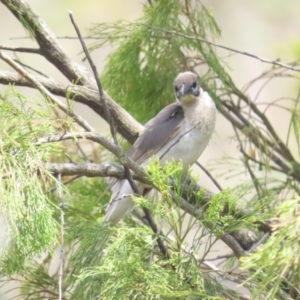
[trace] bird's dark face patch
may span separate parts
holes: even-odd
[[[200,92],[200,87],[198,83],[197,76],[197,75],[191,72],[183,72],[185,73],[180,73],[177,77],[174,82],[174,88],[176,96],[176,97],[180,102],[184,103],[188,103],[195,102]]]

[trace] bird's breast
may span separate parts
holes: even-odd
[[[163,165],[167,162],[174,160],[177,162],[182,161],[184,169],[186,169],[195,163],[204,150],[208,143],[214,130],[216,119],[216,108],[214,103],[211,99],[208,94],[204,92],[202,96],[202,101],[200,101],[194,105],[186,107],[184,111],[184,120],[180,123],[178,131],[157,152],[155,156],[159,157],[161,165]],[[148,160],[145,163],[146,166],[148,164]]]
[[[207,145],[213,131],[204,131],[199,127],[194,127],[191,123],[187,123],[182,125],[179,131],[176,136],[172,139],[159,151],[158,155],[160,158],[162,166],[166,161],[170,161],[174,160],[177,162],[182,161],[184,169],[186,169],[193,164],[199,157]]]

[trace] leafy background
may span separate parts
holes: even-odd
[[[299,1],[289,1],[289,5],[281,1],[232,1],[221,2],[217,1],[203,1],[206,6],[211,7],[216,20],[222,31],[222,44],[272,59],[280,57],[284,60],[299,58],[298,29],[300,25],[300,20],[294,12],[300,9]],[[142,1],[102,1],[89,1],[83,6],[81,2],[45,0],[41,1],[27,1],[45,20],[58,36],[75,35],[67,15],[67,10],[72,10],[80,27],[88,30],[91,26],[91,22],[112,22],[119,19],[128,20],[133,20],[142,15]],[[203,153],[200,160],[206,167],[211,159],[216,159],[229,155],[234,158],[239,156],[236,143],[229,139],[233,134],[231,127],[219,116],[215,134],[208,150]],[[245,56],[235,55],[228,56],[227,52],[218,49],[219,55],[226,56],[225,60],[230,67],[229,71],[237,86],[241,87],[254,77],[258,75],[265,69],[266,65]],[[10,36],[19,37],[24,36],[24,32],[19,23],[1,6],[0,17],[1,23],[8,23],[12,29],[8,32],[4,26],[0,26],[0,44],[14,46],[18,46],[19,41],[9,40]],[[285,84],[281,81],[280,85],[275,80],[260,95],[261,99],[266,102],[277,97],[294,94],[297,87],[289,83]],[[278,133],[285,134],[290,120],[282,112],[274,108],[267,113],[274,122],[274,126]],[[88,109],[75,104],[75,109],[91,122],[100,132],[107,131],[107,126]],[[63,39],[62,43],[71,57],[78,61],[82,58],[78,41]],[[106,56],[112,51],[108,45],[92,53],[95,61],[100,71],[104,68]],[[236,186],[236,181],[242,182],[249,179],[242,175],[237,178],[220,177],[219,182],[224,187]],[[210,181],[201,173],[201,184],[212,191],[217,191]],[[24,54],[19,54],[27,64],[32,64],[32,56]],[[35,63],[39,63],[40,69],[43,69],[44,60],[34,56]],[[53,70],[47,71],[47,73],[56,78],[65,79]],[[251,95],[255,96],[261,86],[255,86],[251,91]],[[1,69],[8,68],[1,61]],[[32,46],[29,39],[25,46]],[[34,91],[33,97],[39,98]]]
[[[280,58],[284,61],[299,58],[300,54],[300,48],[298,40],[298,29],[300,25],[300,21],[295,12],[300,10],[300,3],[296,0],[292,0],[287,3],[278,0],[256,1],[243,0],[239,1],[208,1],[201,1],[211,10],[222,32],[219,43],[267,58],[272,59]],[[88,0],[84,6],[80,1],[76,2],[69,0],[28,0],[29,4],[42,16],[57,36],[75,36],[73,28],[70,23],[67,11],[72,10],[82,32],[87,34],[93,22],[113,22],[119,19],[133,21],[142,15],[143,4],[147,1],[133,0],[125,3],[121,0],[104,1]],[[229,67],[229,72],[238,87],[242,87],[250,80],[259,75],[264,71],[267,65],[245,56],[235,54],[229,56],[226,50],[216,50],[222,57],[226,57],[226,61]],[[229,137],[233,135],[231,126],[219,116],[215,133],[210,145],[210,150],[204,152],[201,159],[202,163],[207,162],[211,159],[221,158],[226,154],[233,156],[239,155],[235,143],[230,141]],[[14,17],[1,6],[0,15],[2,24],[9,24],[11,30],[6,30],[4,25],[0,27],[0,45],[19,46],[20,40],[10,40],[11,37],[21,37],[25,36],[24,30]],[[275,80],[262,91],[261,98],[264,102],[283,96],[295,95],[296,86],[290,81],[283,79]],[[30,65],[33,61],[39,65],[40,69],[47,68],[47,74],[62,81],[66,81],[64,77],[48,64],[42,57],[25,54],[18,54],[26,64]],[[94,127],[101,132],[108,131],[108,127],[102,120],[86,107],[76,103],[74,106],[76,111],[89,120]],[[275,130],[283,135],[286,131],[289,121],[288,114],[273,107],[268,113],[274,123]],[[64,39],[60,41],[72,59],[81,63],[82,56],[79,42],[75,40],[68,40]],[[111,47],[106,46],[93,52],[92,56],[100,72],[104,69],[107,56],[111,51]],[[203,185],[215,192],[215,187],[203,173],[202,178]],[[231,180],[220,178],[220,184],[224,186],[234,185],[236,178]],[[256,95],[261,86],[255,84],[249,92],[251,96]],[[27,47],[33,46],[33,42],[26,40],[21,42]],[[1,70],[8,69],[7,65],[0,61]],[[37,98],[37,93],[27,89],[26,93],[34,93],[34,97]],[[0,86],[0,91],[4,92],[5,87]],[[280,115],[280,123],[276,121]],[[241,175],[240,180],[245,180]],[[88,64],[84,62],[89,70]],[[280,85],[277,83],[282,80]]]

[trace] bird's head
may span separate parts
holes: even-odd
[[[191,72],[182,72],[184,73],[179,73],[174,82],[174,88],[176,97],[179,102],[183,104],[191,104],[197,101],[198,98],[201,92],[201,88],[200,87],[197,79],[197,75]]]

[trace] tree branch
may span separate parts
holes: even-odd
[[[119,159],[121,163],[128,167],[133,171],[140,177],[146,178],[146,175],[143,169],[135,162],[126,155],[119,146],[112,143],[105,138],[100,134],[95,133],[91,132],[81,132],[83,133],[77,132],[79,133],[63,133],[63,134],[50,137],[42,138],[36,141],[36,145],[49,142],[58,142],[63,140],[74,139],[79,139],[83,138],[91,140],[101,145],[115,155]]]
[[[162,239],[158,230],[157,226],[152,217],[150,210],[146,208],[143,208],[144,214],[145,212],[145,217],[149,225],[153,232],[156,236],[158,246],[160,250],[166,259],[170,259],[171,258],[169,252]],[[128,181],[134,193],[135,194],[141,196],[140,192],[137,187],[134,181],[129,169],[125,166],[124,167],[124,171],[125,177]]]
[[[0,50],[4,50],[23,53],[37,54],[41,54],[40,49],[34,48],[18,47],[14,48],[10,47],[0,46]]]
[[[41,54],[72,82],[73,82],[79,85],[85,85],[85,89],[94,91],[86,94],[93,94],[92,101],[87,97],[78,97],[83,101],[80,103],[84,103],[109,122],[105,114],[101,101],[100,103],[94,78],[89,73],[84,66],[80,65],[69,59],[66,53],[58,41],[54,34],[47,25],[32,9],[24,0],[1,0],[1,3],[5,5],[20,22],[30,33],[35,39],[39,45]],[[143,128],[133,117],[112,100],[110,96],[104,92],[104,97],[112,117],[115,121],[115,126],[120,134],[131,143],[134,142],[138,134]],[[65,98],[68,89],[63,89],[62,94]],[[0,81],[0,83],[9,84],[5,79],[6,83]]]
[[[102,102],[103,110],[104,110],[104,114],[109,123],[110,127],[111,134],[113,138],[116,145],[118,144],[116,135],[116,131],[114,126],[114,122],[113,118],[111,118],[110,112],[107,106],[106,100],[104,96],[103,90],[99,75],[96,67],[90,55],[88,50],[82,37],[79,29],[77,25],[74,20],[72,12],[68,12],[72,23],[78,36],[80,42],[87,59],[93,72],[94,76],[97,86],[99,94],[100,102]]]
[[[70,60],[52,32],[39,16],[34,13],[27,3],[23,0],[0,0],[15,16],[26,28],[34,37],[38,43],[41,54],[50,62],[72,82],[76,82],[79,85],[85,85],[82,87],[71,85],[67,86],[58,84],[51,80],[44,78],[37,81],[52,93],[58,95],[65,96],[70,95],[74,100],[87,105],[109,122],[103,108],[103,103],[99,103],[99,96],[96,87],[94,78],[89,75],[85,68]],[[104,92],[105,100],[113,118],[116,122],[115,124],[120,134],[130,142],[133,143],[139,133],[143,128],[140,124],[133,119],[131,115],[126,112],[118,105]],[[113,153],[127,166],[134,171],[137,176],[145,177],[145,172],[134,162],[127,157],[120,148],[115,146],[99,135],[89,132],[89,136],[85,135],[85,138],[88,138],[100,144]],[[13,83],[24,86],[35,87],[34,80],[29,83],[18,75],[4,78],[0,75],[0,83],[8,84]],[[233,251],[238,255],[242,255],[241,247],[235,247],[232,241],[233,237],[228,238],[226,234],[223,238],[230,248],[233,247]],[[191,213],[195,213],[195,207],[188,202],[180,201],[180,203],[186,203],[191,205]],[[83,135],[78,133],[75,138],[79,138]],[[67,138],[74,138],[74,134],[71,135]],[[46,84],[50,84],[48,89]],[[49,142],[54,140],[50,138]]]
[[[140,167],[134,162],[129,159],[124,157],[124,154],[118,146],[112,144],[102,136],[98,134],[90,132],[84,132],[82,133],[67,133],[47,138],[42,138],[37,141],[37,144],[47,142],[58,142],[67,139],[86,138],[98,143],[113,153],[122,160],[125,158],[125,164],[137,174],[133,176],[136,179],[145,178],[145,172],[140,173]],[[82,87],[72,85],[68,86],[56,83],[51,79],[39,76],[35,76],[39,78],[40,82],[50,89],[49,90],[58,95],[65,96],[68,90],[71,98],[74,96],[74,100],[83,103],[95,103],[99,109],[98,93],[96,91]],[[32,88],[33,84],[28,82],[16,74],[9,72],[0,72],[0,83],[8,82],[8,81],[16,83],[21,86],[28,86]],[[118,118],[122,124],[128,128],[127,125],[138,124],[128,113],[121,109],[116,105],[115,107],[113,102],[108,102],[112,108],[117,108],[113,111],[120,114],[118,115],[125,119]],[[194,216],[200,216],[198,211],[195,211],[195,207],[191,204],[183,199],[179,203],[181,208]],[[223,240],[230,248],[234,247],[233,251],[239,255],[242,255],[241,247],[235,247],[236,245],[232,238],[228,238],[228,236],[224,236]],[[238,243],[245,245],[246,249],[252,245],[254,241],[245,239],[245,234],[243,238],[237,239]],[[212,198],[212,194],[206,191],[204,198],[208,201]],[[85,172],[84,176],[89,176],[89,168]],[[80,173],[73,171],[72,175],[77,175]],[[62,169],[60,174],[64,175],[65,174]],[[104,174],[103,170],[97,174]],[[139,128],[143,128],[139,123]],[[131,134],[131,140],[134,138]],[[120,175],[115,173],[116,177]],[[82,167],[80,172],[83,172]],[[132,120],[134,122],[127,122]],[[74,165],[72,169],[76,168]],[[267,225],[263,228],[266,229]],[[126,115],[129,115],[128,119]],[[77,166],[78,169],[81,166]],[[112,177],[114,175],[110,173]]]
[[[1,51],[0,52],[0,58],[3,60],[13,68],[21,75],[30,82],[37,89],[42,93],[49,102],[56,105],[64,112],[75,120],[80,126],[86,130],[91,132],[95,132],[94,128],[84,119],[71,110],[70,110],[68,106],[63,103],[58,99],[51,94],[35,77],[30,74],[23,68],[15,62],[7,55]]]
[[[34,143],[37,145],[49,142],[58,142],[63,140],[74,139],[81,139],[83,138],[91,140],[101,145],[110,151],[114,154],[121,160],[123,160],[124,164],[134,171],[137,179],[152,185],[146,178],[144,170],[137,164],[124,154],[122,150],[117,146],[113,144],[103,137],[102,135],[89,132],[83,132],[81,133],[63,133],[63,134],[50,137],[41,138]],[[186,183],[182,183],[183,193],[183,197],[189,201],[188,203],[192,205],[195,211],[195,205],[200,202],[195,199],[194,195],[199,193],[201,187],[197,185],[191,186],[185,182]],[[214,195],[214,194],[206,190],[205,189],[202,200],[203,206],[206,206]],[[265,224],[260,224],[259,230],[265,232],[269,232],[270,228]],[[247,210],[242,211],[240,210],[234,214],[238,216],[238,217],[242,217],[249,213]],[[223,215],[227,214],[227,208],[224,209]],[[63,171],[60,172],[64,175]],[[74,173],[69,175],[75,175]]]
[[[102,104],[99,100],[99,95],[96,88],[90,88],[76,85],[59,83],[50,78],[45,78],[45,77],[37,75],[33,77],[44,86],[49,91],[53,94],[58,96],[67,97],[72,100],[86,105],[102,117],[108,122],[106,119]],[[116,103],[104,92],[105,97],[108,108],[115,122],[115,125],[119,133],[128,141],[133,144],[139,133],[143,131],[144,127],[139,123],[125,110]],[[17,74],[12,72],[4,71],[0,71],[0,84],[9,85],[22,86],[34,88],[33,84]]]
[[[99,164],[87,163],[65,163],[61,164],[57,163],[47,163],[45,166],[47,170],[55,175],[60,174],[63,176],[68,175],[78,175],[90,177],[114,177],[120,179],[127,179],[123,166],[110,163]],[[170,190],[171,195],[175,204],[188,213],[198,219],[201,219],[202,214],[205,213],[205,208],[207,204],[214,195],[214,194],[208,191],[204,191],[200,208],[199,205],[195,206],[195,202],[196,202],[191,194],[191,188],[187,184],[182,186],[184,198],[178,196],[174,191]],[[237,231],[233,234],[226,234],[219,238],[231,248],[238,257],[244,255],[244,250],[248,250],[257,240],[256,235],[251,230],[244,229]],[[151,185],[148,179],[143,175],[133,173],[132,178],[134,179]],[[244,211],[239,211],[234,214],[238,217],[240,217],[250,212]],[[262,224],[260,230],[265,232],[269,231],[269,226]],[[195,192],[201,189],[200,185],[192,188]],[[197,202],[199,204],[199,198]]]
[[[137,25],[148,27],[148,28],[160,31],[168,34],[180,36],[189,39],[193,40],[200,41],[207,44],[236,53],[250,57],[260,61],[266,63],[279,66],[284,68],[298,72],[300,72],[300,69],[294,67],[290,65],[283,63],[280,62],[276,60],[272,60],[266,59],[250,53],[244,51],[240,51],[232,48],[208,41],[208,40],[199,37],[187,35],[177,31],[165,29],[165,28],[158,27],[143,23],[138,23]]]
[[[40,48],[40,53],[59,70],[72,82],[75,82],[81,85],[87,85],[91,86],[94,85],[94,81],[85,68],[77,64],[70,60],[67,54],[59,43],[54,34],[47,25],[32,9],[24,0],[1,0],[1,1],[30,33],[36,40]]]
[[[92,163],[46,163],[45,168],[54,175],[60,174],[63,176],[71,176],[76,175],[90,177],[114,177],[120,179],[124,179],[125,175],[124,168],[119,165],[111,163],[104,163],[100,164]],[[149,181],[140,176],[133,174],[132,176],[134,180],[137,180],[149,184]]]
[[[194,163],[207,175],[219,190],[220,191],[222,191],[222,187],[221,186],[218,182],[207,169],[203,166],[197,161]]]

